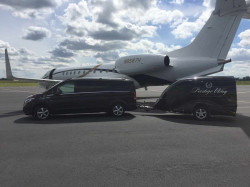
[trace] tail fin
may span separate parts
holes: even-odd
[[[12,74],[11,68],[9,60],[8,52],[6,48],[5,50],[5,56],[6,70],[6,76],[7,80],[13,80],[14,78]]]
[[[169,56],[177,57],[180,56],[208,57],[213,58],[221,59],[225,59],[227,55],[230,48],[239,25],[242,18],[247,12],[248,6],[244,0],[217,0],[216,3],[215,9],[207,22],[200,32],[191,44],[183,48],[169,53]]]

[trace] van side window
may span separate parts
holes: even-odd
[[[62,85],[58,88],[62,91],[62,95],[63,94],[75,93],[75,84],[73,83],[66,83]]]
[[[109,90],[109,85],[104,81],[80,81],[76,83],[76,86],[75,91],[79,93],[80,92],[96,92],[105,91]]]

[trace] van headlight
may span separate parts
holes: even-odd
[[[25,98],[24,104],[26,104],[34,100],[36,98],[27,98],[26,100]]]

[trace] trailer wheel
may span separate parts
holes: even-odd
[[[200,106],[196,106],[193,111],[193,116],[197,119],[201,121],[206,120],[209,118],[209,111],[206,106],[202,105],[198,105]]]

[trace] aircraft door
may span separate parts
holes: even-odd
[[[49,74],[49,79],[53,79],[53,74],[56,69],[52,69]]]

